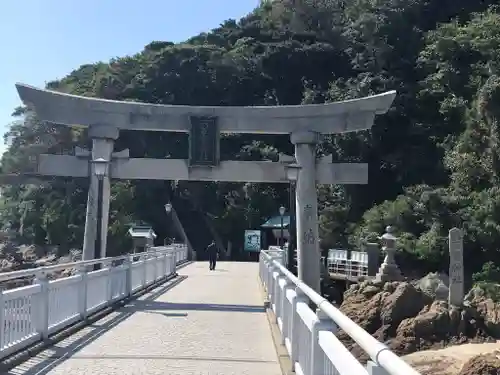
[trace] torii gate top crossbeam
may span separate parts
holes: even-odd
[[[23,84],[16,84],[20,99],[35,111],[41,120],[71,126],[112,125],[121,129],[133,130],[189,132],[191,128],[190,116],[213,116],[218,118],[219,131],[225,133],[289,134],[298,131],[309,131],[325,134],[331,134],[364,130],[371,128],[375,115],[387,112],[396,95],[395,91],[353,100],[323,104],[284,106],[256,106],[252,107],[163,105],[117,101],[77,96],[49,90],[40,89]]]

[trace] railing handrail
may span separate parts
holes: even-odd
[[[109,257],[92,260],[71,262],[67,263],[39,267],[22,270],[0,273],[0,282],[29,277],[36,276],[41,273],[51,273],[68,269],[89,266],[109,262],[129,259],[132,257],[142,257],[152,255],[156,255],[171,251],[178,251],[180,248],[176,246],[172,245],[171,246],[161,247],[165,249],[149,250],[138,253],[130,253],[125,255],[114,257]]]
[[[375,363],[386,370],[389,375],[420,375],[419,373],[393,352],[386,346],[372,336],[333,305],[326,299],[320,295],[298,278],[264,250],[260,253],[271,261],[274,267],[278,268],[283,275],[284,275],[298,288],[322,311],[341,329],[349,335],[369,356]],[[279,250],[271,250],[274,252],[279,252]]]

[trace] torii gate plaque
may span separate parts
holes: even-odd
[[[105,250],[109,207],[110,177],[121,179],[192,180],[246,182],[288,182],[287,164],[283,162],[219,161],[219,133],[247,133],[290,134],[292,142],[295,146],[295,161],[299,168],[296,191],[296,205],[299,278],[319,292],[320,286],[320,262],[316,184],[366,184],[368,180],[368,165],[360,163],[332,163],[331,157],[317,161],[315,157],[315,147],[322,135],[365,130],[372,127],[375,115],[385,113],[391,105],[396,95],[395,91],[359,99],[333,103],[312,105],[255,107],[217,107],[161,105],[115,101],[83,97],[39,89],[22,84],[16,84],[18,93],[25,104],[33,109],[41,120],[69,126],[75,125],[88,126],[93,145],[91,153],[79,150],[76,155],[39,155],[38,176],[57,176],[90,177],[90,183],[84,246],[84,259],[92,259],[96,224],[93,219],[97,210],[97,202],[92,197],[97,195],[97,178],[94,173],[92,160],[100,158],[109,162],[109,175],[104,178],[103,211],[101,248]],[[113,153],[114,141],[118,138],[120,129],[135,130],[190,132],[190,160],[133,158],[128,158],[128,152]]]
[[[189,141],[189,166],[203,166],[216,167],[219,163],[219,131],[217,125],[217,117],[210,116],[210,117],[191,116],[190,119],[191,125]]]

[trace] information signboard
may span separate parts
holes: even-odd
[[[246,251],[255,252],[260,252],[261,248],[261,231],[259,230],[245,230],[244,250]]]

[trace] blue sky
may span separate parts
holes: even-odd
[[[122,0],[0,0],[0,105],[0,133],[3,135],[12,119],[10,115],[15,107],[20,104],[14,85],[19,82],[41,87],[47,82],[63,77],[83,64],[109,60],[109,58],[128,55],[141,51],[144,46],[154,40],[160,40],[176,42],[182,41],[201,32],[217,27],[222,22],[230,18],[238,19],[247,14],[259,4],[259,0],[144,0],[140,1]],[[4,151],[3,139],[0,139],[0,153]]]

